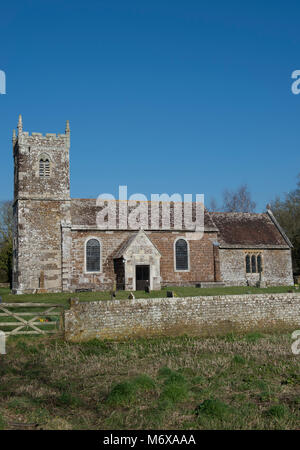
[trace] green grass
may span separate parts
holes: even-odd
[[[201,295],[205,296],[218,295],[231,295],[248,294],[271,293],[285,293],[295,288],[292,286],[280,286],[268,287],[263,289],[254,287],[241,286],[233,287],[195,288],[197,287],[174,287],[170,286],[161,290],[148,293],[141,291],[135,291],[134,294],[136,298],[163,298],[167,296],[167,290],[171,290],[175,292],[175,295],[179,297],[190,296],[197,296]],[[3,302],[36,302],[43,303],[52,302],[68,306],[68,301],[70,297],[78,297],[82,302],[87,301],[109,300],[111,297],[109,291],[72,293],[60,293],[36,294],[12,295],[9,289],[0,288],[0,295],[2,296]],[[116,295],[116,299],[128,299],[129,291],[117,291]],[[295,292],[300,293],[300,291],[296,291]]]
[[[138,394],[144,391],[155,389],[156,385],[154,381],[147,375],[141,374],[129,380],[113,385],[107,397],[106,402],[111,405],[118,406],[124,406],[132,404],[138,399]]]
[[[288,409],[286,405],[275,405],[271,407],[266,411],[266,414],[272,417],[276,418],[281,419],[287,415],[288,413]]]
[[[32,424],[33,429],[165,429],[299,429],[300,417],[300,392],[299,357],[291,352],[291,335],[286,333],[266,334],[237,334],[231,333],[229,337],[211,337],[205,338],[184,336],[173,338],[132,339],[124,342],[94,341],[78,344],[66,342],[56,337],[9,337],[7,343],[7,355],[0,360],[0,429],[14,429],[14,423]]]
[[[207,288],[185,287],[174,287],[170,286],[161,290],[148,293],[141,291],[134,292],[136,298],[165,298],[167,295],[167,290],[173,290],[176,297],[207,295],[234,295],[243,294],[268,293],[282,293],[291,291],[293,287],[282,286],[278,287],[271,287],[263,289],[252,287],[229,287]],[[4,288],[0,288],[0,294],[4,303],[55,303],[61,305],[65,308],[69,308],[69,298],[77,296],[82,302],[107,300],[111,298],[110,292],[105,291],[99,292],[65,293],[12,295],[9,289]],[[54,331],[59,330],[60,323],[59,316],[48,316],[46,325],[39,322],[34,324],[37,328]],[[32,312],[33,316],[26,316],[25,319],[29,320],[39,313],[44,312],[43,308],[30,308],[30,310],[23,307],[14,307],[12,311],[17,313],[20,312]],[[6,325],[1,327],[1,322],[16,322],[15,317],[0,317],[0,329],[6,332],[13,330],[16,326],[12,326]],[[98,344],[91,344],[85,348],[85,352],[96,353],[105,349],[96,348]],[[116,295],[116,299],[127,299],[129,294],[127,291],[117,291]],[[253,333],[247,337],[250,341],[260,339],[260,333]],[[25,327],[21,331],[33,331],[30,327]],[[171,351],[175,355],[177,349],[172,349]],[[42,315],[39,319],[46,318]],[[230,339],[230,334],[227,338]]]
[[[217,419],[226,419],[230,413],[231,409],[227,404],[223,402],[218,399],[213,398],[209,399],[211,398],[205,400],[196,407],[195,413],[198,417],[202,418],[202,415],[206,416],[212,419],[216,418]]]
[[[6,429],[5,428],[6,424],[1,414],[0,417],[0,430]]]

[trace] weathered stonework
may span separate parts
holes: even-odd
[[[293,285],[291,258],[291,245],[270,211],[264,214],[209,213],[203,208],[203,230],[195,232],[184,216],[184,210],[177,216],[179,202],[165,202],[103,201],[101,205],[94,199],[71,199],[69,164],[70,132],[68,123],[64,134],[45,134],[24,132],[21,117],[18,126],[18,136],[13,135],[14,175],[14,227],[13,250],[13,293],[55,292],[73,292],[79,289],[104,290],[117,288],[136,290],[136,265],[149,265],[149,289],[157,289],[169,285],[190,285],[223,282],[228,285],[256,284],[262,275],[264,285]],[[86,244],[89,239],[97,239],[100,244],[100,270],[88,272],[86,266]],[[188,268],[184,270],[176,270],[175,257],[175,244],[178,239],[187,240]],[[262,259],[262,273],[246,273],[245,256],[247,252],[260,252]],[[139,219],[133,229],[126,218],[126,211],[135,213]],[[115,213],[116,228],[108,225],[107,218]],[[196,221],[197,205],[191,202],[192,221]],[[163,218],[164,208],[170,209],[169,222]],[[42,161],[47,161],[47,172],[43,173]],[[102,227],[98,221],[99,217],[106,218]],[[147,220],[143,219],[143,213],[148,213]]]
[[[103,339],[126,339],[132,337],[146,337],[162,335],[174,336],[183,334],[194,335],[205,335],[222,334],[234,331],[288,329],[294,330],[300,327],[300,294],[261,294],[259,295],[243,295],[148,299],[120,300],[89,302],[82,302],[74,301],[71,305],[70,309],[65,311],[65,339],[75,342],[89,340],[94,338]]]
[[[250,249],[220,249],[220,262],[221,278],[229,287],[230,285],[243,286],[247,285],[254,286],[259,282],[259,273],[252,274],[250,273],[246,273],[245,264],[245,255],[248,253],[255,254],[255,251]],[[285,285],[293,285],[291,254],[289,249],[261,249],[256,250],[262,257],[262,275],[268,286]]]
[[[15,167],[14,200],[13,279],[13,293],[24,293],[37,292],[41,289],[46,292],[58,292],[62,290],[61,232],[61,221],[70,219],[69,142],[69,131],[62,135],[47,134],[44,136],[39,133],[30,134],[22,131],[22,123],[20,119],[18,129],[18,138],[13,140],[13,147]],[[39,162],[41,155],[47,155],[51,163],[51,176],[47,178],[39,178]],[[41,286],[41,276],[43,280],[43,286]]]

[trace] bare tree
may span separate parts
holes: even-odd
[[[271,203],[271,208],[276,218],[285,231],[293,245],[292,251],[294,272],[297,274],[300,274],[300,174],[299,172],[297,185],[296,189],[290,192],[285,194],[283,200],[278,197]]]
[[[239,188],[235,191],[224,190],[223,195],[223,205],[222,209],[226,212],[254,212],[256,207],[256,203],[251,199],[251,194],[246,184],[239,186]]]
[[[12,238],[13,213],[12,202],[10,201],[4,201],[0,203],[0,242],[4,240],[11,240]]]
[[[213,212],[218,210],[218,207],[216,199],[213,197],[211,197],[209,204],[207,207],[207,210]]]
[[[0,264],[1,278],[5,278],[7,281],[11,282],[12,276],[12,238],[13,230],[12,232],[13,222],[13,213],[12,202],[8,201],[0,202]]]

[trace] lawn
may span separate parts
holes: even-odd
[[[98,341],[76,344],[68,343],[56,337],[8,337],[7,355],[0,358],[0,429],[32,428],[37,429],[255,429],[299,429],[300,417],[300,395],[299,356],[292,355],[290,334],[271,334],[250,333],[243,335],[230,334],[224,337],[206,338],[187,337],[129,340],[125,342]]]
[[[296,288],[293,286],[282,286],[268,287],[263,289],[254,287],[241,286],[239,287],[221,287],[207,288],[185,287],[174,287],[170,286],[158,291],[153,291],[149,293],[142,291],[135,291],[134,294],[136,298],[162,298],[167,296],[167,291],[171,290],[175,292],[176,296],[181,297],[187,296],[212,295],[229,295],[267,293],[284,293]],[[82,301],[90,301],[107,300],[111,298],[110,292],[106,291],[92,292],[68,293],[32,294],[16,295],[12,295],[9,289],[0,288],[0,294],[3,302],[35,302],[44,303],[53,302],[67,306],[69,297],[78,297]],[[116,291],[116,299],[128,299],[129,291]]]

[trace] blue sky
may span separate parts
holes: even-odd
[[[300,3],[296,1],[238,1],[150,0],[56,1],[58,0],[1,2],[0,50],[0,69],[7,73],[7,95],[0,95],[0,132],[1,164],[0,199],[13,198],[13,172],[11,138],[19,113],[23,115],[24,131],[64,133],[66,118],[71,121],[71,197],[95,197],[104,192],[117,194],[118,185],[127,185],[129,194],[136,193],[204,193],[207,201],[213,196],[220,204],[224,188],[233,189],[246,182],[260,211],[276,196],[294,189],[300,168],[300,97],[291,93],[291,73],[300,67]]]

